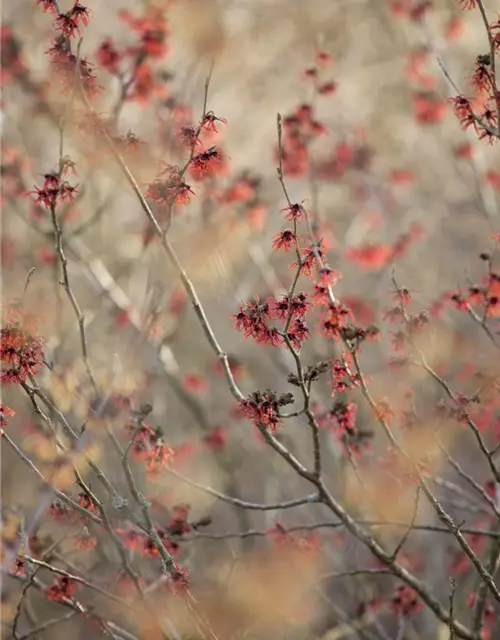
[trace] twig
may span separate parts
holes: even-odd
[[[200,484],[186,477],[171,469],[166,468],[165,473],[174,477],[191,486],[215,497],[222,501],[244,509],[265,511],[270,510],[283,510],[307,504],[311,504],[319,502],[319,494],[315,493],[305,497],[295,499],[288,501],[269,504],[259,503],[254,503],[238,499],[221,493],[209,487]]]

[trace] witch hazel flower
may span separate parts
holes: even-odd
[[[272,245],[275,251],[282,249],[286,253],[292,248],[298,248],[298,240],[299,236],[290,229],[285,229],[274,236],[273,240]]]
[[[257,391],[249,395],[247,399],[242,400],[237,404],[238,409],[242,415],[254,423],[258,428],[265,429],[269,428],[271,431],[275,431],[278,426],[283,422],[279,414],[279,407],[293,403],[293,395],[289,393],[283,394],[278,397],[276,393],[268,389],[265,392]]]
[[[193,178],[197,180],[201,180],[206,177],[213,177],[219,173],[223,167],[225,156],[217,146],[213,145],[209,149],[194,156],[190,164],[190,172]]]
[[[77,33],[81,36],[81,25],[87,26],[90,19],[90,10],[82,5],[77,0],[71,10],[65,13],[59,13],[54,24],[55,28],[66,38],[73,38]]]
[[[57,13],[57,9],[54,0],[37,0],[37,6],[41,5],[42,11],[45,13]]]
[[[153,182],[149,184],[145,196],[160,205],[189,204],[191,197],[194,193],[190,186],[184,182],[179,168],[165,163],[161,163],[165,168],[158,178]]]
[[[179,131],[177,134],[177,138],[181,145],[193,150],[202,144],[199,138],[199,131],[192,125],[185,125],[180,127]]]
[[[283,342],[283,339],[275,327],[272,327],[269,323],[273,315],[270,303],[267,301],[260,303],[257,297],[254,302],[247,302],[241,305],[239,312],[231,317],[236,322],[236,329],[244,332],[245,338],[252,337],[257,343],[264,344],[269,344],[273,346],[277,346]]]
[[[32,327],[26,321],[25,315],[21,309],[11,309],[6,310],[5,318],[0,333],[0,359],[1,363],[0,380],[4,385],[24,383],[29,376],[37,374],[39,366],[45,366],[42,339],[35,334]]]
[[[288,206],[281,210],[281,212],[287,212],[285,216],[285,220],[292,222],[301,222],[305,220],[307,213],[303,205],[304,200],[300,203],[295,203]]]
[[[76,196],[79,192],[77,188],[79,185],[73,186],[66,181],[62,180],[59,174],[53,172],[51,173],[43,174],[44,182],[42,187],[35,186],[33,191],[27,192],[26,195],[36,195],[36,203],[42,205],[49,210],[55,207],[59,201],[64,203],[65,201],[74,202]]]
[[[215,123],[219,122],[226,125],[227,121],[226,119],[217,117],[211,110],[203,116],[200,127],[208,132],[214,133],[218,133],[218,130]]]

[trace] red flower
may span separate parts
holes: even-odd
[[[77,189],[78,185],[74,186],[69,185],[66,181],[61,186],[59,190],[59,194],[63,203],[67,198],[70,202],[74,202],[75,194],[79,193]]]
[[[186,125],[181,127],[177,137],[182,144],[186,146],[190,149],[194,149],[194,148],[202,143],[199,139],[198,132],[193,125]]]
[[[122,57],[117,50],[112,40],[109,38],[102,42],[96,53],[96,57],[101,67],[111,73],[115,75],[118,71],[120,62]]]
[[[492,88],[492,83],[489,68],[490,63],[489,60],[489,55],[485,56],[480,56],[476,62],[475,70],[472,76],[472,83],[478,93],[489,92]]]
[[[289,315],[293,317],[303,317],[307,312],[311,306],[311,304],[307,299],[307,294],[303,293],[300,293],[291,297],[287,294],[282,297],[281,300],[274,300],[272,304],[272,311],[274,316],[282,320],[286,320]]]
[[[123,530],[119,529],[115,531],[120,537],[126,549],[134,551],[138,549],[140,544],[143,543],[145,536],[134,529],[130,528]]]
[[[81,506],[89,511],[98,512],[98,507],[88,495],[84,492],[80,492],[77,497],[77,503]]]
[[[273,240],[272,245],[276,251],[283,248],[286,253],[292,246],[297,248],[297,235],[293,233],[292,229],[287,229],[281,232],[280,232],[274,236]]]
[[[358,386],[360,381],[358,373],[351,373],[347,365],[347,362],[345,358],[335,360],[332,370],[332,375],[333,379],[332,382],[333,390],[332,395],[335,395],[335,392],[341,393],[345,393],[347,390]]]
[[[33,191],[25,193],[29,195],[33,194],[36,195],[36,203],[44,206],[49,209],[57,204],[58,189],[46,189],[44,188],[40,189],[39,187],[35,186]]]
[[[237,177],[233,185],[226,190],[221,197],[221,201],[224,203],[243,202],[248,203],[254,201],[256,197],[256,192],[259,185],[259,179],[246,175]]]
[[[391,172],[390,180],[395,184],[404,185],[409,185],[413,183],[415,178],[414,173],[410,170],[400,169],[396,169]]]
[[[384,244],[372,244],[368,243],[368,244],[350,248],[346,253],[346,258],[355,261],[361,266],[366,269],[380,269],[387,265],[388,262],[393,255],[393,251],[390,245]]]
[[[64,576],[58,576],[48,591],[48,599],[58,602],[63,602],[68,599],[72,597],[74,591],[75,585],[68,577]]]
[[[149,4],[146,13],[143,17],[137,17],[126,10],[119,11],[119,17],[129,25],[141,38],[141,46],[133,50],[133,53],[138,55],[143,54],[152,58],[162,58],[168,51],[167,37],[168,35],[168,24],[162,8]]]
[[[193,374],[185,375],[183,383],[185,388],[191,391],[196,392],[204,392],[208,390],[208,383],[207,379],[202,376],[198,374]]]
[[[133,88],[129,96],[129,100],[139,102],[143,104],[147,103],[155,89],[155,81],[152,70],[149,65],[144,62],[136,68],[133,86]]]
[[[209,433],[202,438],[202,441],[208,449],[215,450],[215,451],[223,449],[226,445],[228,436],[227,429],[221,426],[217,426],[212,428]]]
[[[11,417],[15,415],[15,412],[6,405],[2,403],[0,403],[0,428],[6,426],[8,421],[4,418],[7,416]]]
[[[334,81],[329,81],[319,85],[318,89],[317,89],[319,94],[324,95],[329,95],[333,94],[336,90],[337,89],[337,85]]]
[[[331,338],[336,341],[340,340],[341,336],[341,331],[347,327],[349,319],[353,319],[351,311],[346,306],[339,302],[335,303],[330,303],[326,312],[325,312],[322,326],[322,330],[325,336]]]
[[[161,471],[167,463],[171,461],[173,457],[173,451],[163,443],[159,443],[154,446],[152,450],[148,453],[146,458],[147,462],[147,469],[148,473],[155,475]]]
[[[217,174],[222,166],[224,157],[220,149],[215,146],[211,146],[208,150],[198,154],[191,160],[190,169],[191,174],[195,179],[200,180],[206,177],[211,177]]]
[[[332,55],[323,50],[316,52],[316,62],[319,67],[326,67],[330,65],[333,61]]]
[[[455,16],[451,18],[446,27],[445,33],[445,37],[449,42],[458,38],[463,34],[464,30],[464,22],[461,17]]]
[[[256,298],[254,303],[244,303],[237,314],[233,315],[232,318],[236,323],[236,329],[244,331],[245,338],[252,337],[258,344],[269,344],[276,347],[284,341],[275,328],[267,325],[272,316],[270,302],[259,303],[258,298]]]
[[[238,402],[238,408],[241,414],[253,422],[257,427],[264,428],[268,428],[274,431],[278,425],[282,424],[282,420],[279,417],[278,411],[279,405],[274,392],[267,391],[262,393],[258,391],[253,393],[246,399]]]
[[[401,585],[396,590],[392,598],[391,605],[393,612],[405,616],[416,613],[422,608],[423,604],[419,599],[417,594],[412,588],[407,585]]]
[[[145,196],[152,199],[158,204],[169,206],[173,204],[189,204],[191,195],[194,195],[194,190],[182,180],[179,168],[162,162],[165,168],[161,175],[167,175],[164,180],[158,179],[149,184]]]
[[[286,211],[287,213],[284,219],[291,222],[300,222],[304,220],[306,215],[306,212],[304,208],[301,203],[296,203],[291,205],[281,210],[282,212]]]
[[[295,349],[299,350],[301,347],[304,340],[308,337],[310,333],[308,328],[304,321],[299,318],[293,320],[291,325],[287,333],[288,338],[291,340]]]
[[[97,540],[94,536],[90,535],[89,531],[85,528],[82,534],[79,535],[75,540],[75,548],[80,551],[84,551],[89,550],[97,546]]]
[[[68,38],[72,38],[75,34],[75,32],[80,33],[78,17],[73,16],[70,12],[66,13],[59,13],[55,21],[54,25],[57,30],[61,31],[62,35]]]
[[[26,577],[27,575],[27,569],[25,561],[23,558],[18,556],[16,560],[10,570],[14,575],[19,576]]]
[[[467,159],[471,158],[473,156],[474,152],[472,145],[469,143],[463,143],[459,145],[458,145],[455,150],[455,154],[458,158]]]
[[[57,500],[50,504],[49,515],[57,521],[60,520],[64,520],[68,518],[73,515],[68,506],[64,503],[59,500]]]
[[[329,413],[329,417],[334,420],[337,430],[341,436],[344,432],[355,433],[355,425],[357,413],[357,405],[352,402],[347,402],[341,399],[337,399]]]
[[[190,510],[190,506],[187,504],[180,504],[174,506],[172,510],[172,515],[171,519],[167,525],[167,528],[171,535],[181,535],[190,531],[191,527],[188,522],[188,518]]]
[[[318,73],[318,71],[316,67],[308,67],[304,72],[304,77],[305,79],[316,78]]]
[[[25,382],[28,376],[38,374],[37,367],[45,365],[43,355],[42,341],[39,337],[33,334],[27,324],[22,312],[18,310],[10,314],[11,316],[0,330],[0,360],[2,364],[0,375],[0,381],[5,384]]]
[[[37,0],[37,5],[42,5],[42,11],[45,13],[57,13],[57,10],[53,0]]]
[[[143,538],[143,543],[142,552],[146,555],[150,557],[156,557],[160,555],[156,542],[150,537]],[[179,549],[179,545],[171,540],[168,536],[165,531],[159,530],[158,529],[157,533],[163,544],[166,548],[169,553],[176,553]]]
[[[73,18],[79,26],[81,24],[87,26],[89,22],[90,18],[90,10],[86,7],[82,6],[79,2],[79,0],[76,0],[74,5],[70,12]]]
[[[220,122],[227,125],[227,120],[223,118],[217,118],[211,110],[210,112],[206,113],[203,118],[201,124],[201,128],[205,129],[206,131],[213,132],[217,133],[216,122]]]
[[[416,93],[413,97],[414,114],[417,121],[422,124],[434,124],[444,119],[446,111],[446,103],[438,96],[426,93]]]
[[[318,261],[323,261],[324,255],[319,245],[315,246],[310,245],[303,250],[300,262],[295,262],[290,265],[292,269],[296,269],[300,266],[305,275],[310,276],[314,270],[319,270]]]

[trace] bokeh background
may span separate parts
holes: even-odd
[[[277,112],[286,116],[311,99],[326,130],[311,146],[311,156],[324,173],[286,178],[291,199],[315,207],[330,266],[343,272],[335,292],[354,307],[360,324],[378,324],[382,340],[366,346],[361,360],[375,395],[403,409],[407,390],[416,393],[422,406],[439,402],[442,393],[425,376],[395,373],[386,363],[393,355],[383,313],[392,306],[391,260],[380,259],[388,245],[413,232],[408,248],[395,260],[397,281],[411,289],[415,310],[433,310],[445,293],[477,281],[486,271],[478,253],[492,249],[491,236],[499,230],[497,149],[462,131],[446,99],[456,93],[441,69],[467,94],[475,58],[488,49],[480,13],[461,11],[458,1],[404,2],[357,0],[175,0],[168,6],[168,53],[152,65],[159,88],[148,104],[126,101],[115,134],[133,133],[144,143],[130,164],[141,186],[155,179],[160,161],[172,162],[167,143],[173,134],[172,104],[186,105],[197,119],[202,112],[205,81],[209,72],[208,108],[227,121],[216,138],[228,158],[228,172],[213,182],[197,185],[192,203],[176,211],[168,235],[195,286],[221,344],[238,367],[238,381],[245,393],[269,387],[284,393],[293,361],[286,353],[245,341],[230,319],[244,300],[281,293],[290,285],[289,257],[273,253],[272,238],[283,226],[284,197],[276,175]],[[309,487],[263,445],[252,426],[235,416],[233,400],[176,275],[157,242],[144,243],[148,225],[137,200],[98,135],[82,134],[70,123],[76,114],[69,110],[63,148],[76,163],[81,195],[64,216],[64,241],[73,291],[85,316],[90,361],[104,390],[152,405],[151,424],[161,426],[182,473],[197,482],[248,501],[272,503],[303,495]],[[77,322],[60,285],[50,217],[23,194],[58,164],[60,135],[58,129],[64,101],[45,54],[53,38],[52,19],[33,3],[5,1],[2,8],[3,134],[2,305],[21,296],[28,272],[33,268],[25,304],[35,313],[52,371],[44,368],[38,380],[75,425],[85,419],[92,397],[81,356]],[[218,637],[329,638],[446,638],[446,632],[426,612],[402,622],[382,613],[379,621],[358,616],[360,606],[376,595],[388,599],[395,584],[367,576],[338,581],[329,574],[375,563],[342,528],[303,533],[302,544],[317,559],[289,574],[288,562],[272,568],[273,580],[260,573],[270,560],[259,555],[274,544],[262,535],[216,539],[200,536],[182,546],[181,561],[205,595],[203,605],[218,622]],[[326,431],[322,434],[328,485],[361,517],[411,520],[413,499],[404,487],[384,479],[376,466],[387,445],[359,398],[358,426],[374,434],[365,462],[374,493],[362,496],[338,442]],[[272,529],[277,519],[283,526],[310,525],[331,519],[324,507],[310,506],[284,511],[244,511],[166,476],[153,482],[152,493],[160,520],[175,503],[189,502],[194,519],[210,516],[213,523],[202,532],[214,534]],[[496,373],[498,357],[481,328],[447,304],[436,319],[424,347],[427,358],[465,392],[473,390],[466,369]],[[101,41],[111,36],[118,48],[133,46],[135,35],[117,15],[123,9],[140,14],[147,2],[89,1],[93,19],[85,29],[80,53],[93,63]],[[414,531],[409,542],[409,563],[419,562],[418,573],[446,603],[449,571],[457,550],[448,536]],[[40,502],[41,488],[11,451],[2,447],[2,495],[5,517],[31,517]],[[445,459],[436,451],[436,491],[449,511],[470,526],[482,522],[484,507],[467,491]],[[9,421],[9,433],[36,459],[43,458],[36,418],[19,390],[8,387],[1,400],[17,412]],[[484,464],[461,425],[444,424],[444,442],[481,485],[486,479]],[[65,556],[106,584],[112,565],[107,547],[84,555],[63,543]],[[332,63],[321,76],[336,83],[333,95],[317,97],[306,74],[320,49],[332,55]],[[220,199],[236,177],[247,174],[258,181],[257,199],[250,205]],[[310,436],[302,419],[287,421],[282,441],[310,462]],[[118,485],[124,480],[98,423],[91,430],[96,456]],[[120,95],[117,79],[97,70],[98,83],[105,88],[94,104],[98,113],[109,114]],[[307,363],[338,355],[339,348],[315,334],[303,350]],[[86,636],[85,624],[73,620],[39,637]],[[425,418],[419,437],[408,445],[420,454],[433,446]],[[318,407],[332,403],[328,374],[315,390]],[[41,518],[36,535],[54,540],[58,525]],[[52,617],[42,599],[33,594],[30,604],[39,620]],[[303,619],[292,614],[306,592],[314,606]],[[465,572],[459,587],[462,600],[476,586],[474,577]],[[217,426],[224,435],[224,446],[206,446],[206,437]],[[10,618],[20,587],[14,583],[7,588]],[[423,523],[433,522],[433,515],[423,503],[418,516]],[[344,148],[354,153],[349,161],[341,163]],[[389,540],[397,539],[398,531],[390,528]],[[113,417],[119,430],[125,417]],[[199,637],[188,628],[183,637]],[[492,22],[495,6],[487,6]]]

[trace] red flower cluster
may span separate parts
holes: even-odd
[[[352,357],[347,353],[342,359],[336,359],[333,364],[332,373],[333,380],[332,381],[333,388],[332,395],[336,393],[344,393],[348,390],[358,386],[360,382],[359,374],[352,372],[349,367],[348,364]]]
[[[149,184],[145,196],[151,199],[159,205],[171,206],[175,204],[189,204],[191,195],[195,194],[189,185],[185,183],[181,176],[180,168],[163,163],[165,168],[161,175],[167,176],[164,179],[158,178],[154,182]]]
[[[464,291],[459,291],[451,294],[450,300],[456,309],[468,312],[471,307],[475,307],[481,305],[483,311],[488,316],[497,318],[500,314],[500,274],[491,270],[485,282],[479,285],[473,285],[469,287]]]
[[[101,43],[96,53],[96,57],[101,67],[113,75],[118,73],[120,63],[122,59],[122,55],[117,50],[112,40],[108,38]]]
[[[393,612],[401,615],[406,616],[416,613],[422,608],[423,604],[414,590],[407,585],[401,585],[396,589],[392,598],[391,605]]]
[[[87,26],[90,19],[90,10],[80,4],[78,0],[76,0],[74,5],[70,11],[58,14],[54,24],[55,28],[66,38],[72,38],[77,33],[81,35],[81,25]],[[50,2],[44,1],[44,11],[53,11],[50,7]]]
[[[337,432],[340,436],[346,432],[349,435],[354,435],[356,428],[355,426],[357,413],[357,405],[340,398],[335,401],[333,406],[329,413],[329,417],[334,423]]]
[[[158,557],[159,553],[158,549],[152,538],[130,526],[124,529],[117,529],[116,532],[120,537],[126,549],[133,551],[137,551],[142,554],[149,557]],[[169,532],[162,529],[157,529],[158,536],[169,553],[174,554],[178,553],[180,549],[179,545],[175,541],[171,540]]]
[[[169,34],[168,23],[165,12],[161,7],[149,4],[145,15],[141,17],[135,16],[127,10],[123,10],[119,12],[119,17],[140,37],[140,44],[132,48],[130,53],[140,59],[148,57],[158,59],[166,56],[169,50],[167,39]]]
[[[75,196],[79,193],[77,186],[71,186],[67,181],[63,181],[61,177],[58,173],[49,173],[43,175],[44,181],[42,188],[35,186],[34,191],[29,192],[25,195],[36,195],[36,203],[44,206],[49,210],[56,207],[59,200],[63,203],[67,200],[74,203]]]
[[[238,402],[238,408],[241,414],[253,422],[258,428],[268,428],[274,431],[282,422],[279,415],[279,407],[284,406],[293,402],[293,398],[292,394],[283,394],[278,397],[274,391],[267,390],[264,392],[257,391],[253,393],[246,399]]]
[[[63,602],[68,599],[72,598],[75,588],[75,583],[71,581],[69,577],[63,576],[57,576],[54,582],[51,586],[48,591],[48,598],[53,601],[58,602]]]
[[[98,542],[97,538],[89,533],[88,529],[84,528],[83,532],[76,537],[75,542],[75,548],[80,551],[84,551],[92,549],[96,547]]]
[[[145,463],[148,474],[154,476],[161,472],[172,459],[174,455],[173,450],[163,442],[163,434],[160,427],[155,429],[148,423],[144,422],[138,427],[133,423],[127,425],[127,430],[133,439],[130,449],[132,456],[137,460]]]
[[[145,555],[151,557],[159,557],[160,553],[153,539],[147,536],[143,536],[141,552]],[[171,554],[175,554],[179,552],[180,548],[178,544],[170,538],[166,531],[159,529],[157,532],[160,539],[167,550]]]
[[[182,535],[189,532],[191,530],[191,526],[188,521],[188,518],[190,510],[190,506],[186,504],[181,504],[173,507],[172,512],[172,516],[167,525],[167,529],[171,535]]]
[[[168,463],[172,460],[174,453],[172,449],[162,442],[158,442],[152,449],[150,449],[146,455],[146,466],[147,472],[151,475],[156,475],[162,471]]]
[[[309,335],[309,330],[303,319],[311,305],[305,293],[299,293],[291,297],[285,294],[280,300],[270,298],[265,302],[260,304],[257,298],[254,303],[246,303],[240,307],[240,312],[231,318],[236,321],[236,330],[243,330],[245,337],[252,337],[258,344],[270,344],[276,347],[284,342],[284,332],[297,349],[301,347],[302,343]],[[285,322],[285,326],[282,332],[268,323],[273,319],[278,319]]]
[[[272,317],[272,309],[269,301],[260,304],[257,297],[254,303],[247,302],[240,307],[240,311],[232,317],[236,324],[236,329],[244,331],[245,338],[252,337],[257,343],[264,344],[270,344],[273,346],[277,346],[283,342],[283,338],[279,334],[276,328],[268,326],[268,322]]]
[[[284,133],[282,153],[283,172],[288,176],[297,178],[304,176],[308,169],[309,165],[309,156],[308,143],[326,132],[325,126],[313,117],[313,107],[308,104],[303,104],[296,109],[294,113],[284,118],[283,122],[284,128]]]
[[[0,373],[0,381],[5,385],[13,383],[17,384],[25,382],[28,376],[38,374],[37,367],[45,366],[42,343],[42,339],[34,334],[32,321],[20,307],[10,307],[5,312],[6,317],[3,326],[0,331],[0,359],[2,366]]]
[[[64,92],[68,92],[75,87],[77,64],[79,65],[79,81],[89,97],[91,97],[101,92],[102,88],[97,83],[93,65],[83,58],[78,61],[77,57],[71,52],[71,47],[68,39],[64,36],[58,36],[53,43],[53,46],[45,52],[51,57],[51,63],[54,68],[62,86]]]
[[[413,95],[413,105],[415,118],[420,124],[427,125],[431,125],[441,121],[444,117],[446,113],[446,102],[440,97],[432,93],[424,92],[418,92]]]
[[[325,336],[339,342],[342,336],[342,331],[348,327],[349,321],[354,319],[351,310],[341,303],[339,302],[329,304],[327,309],[323,312],[322,329]]]

